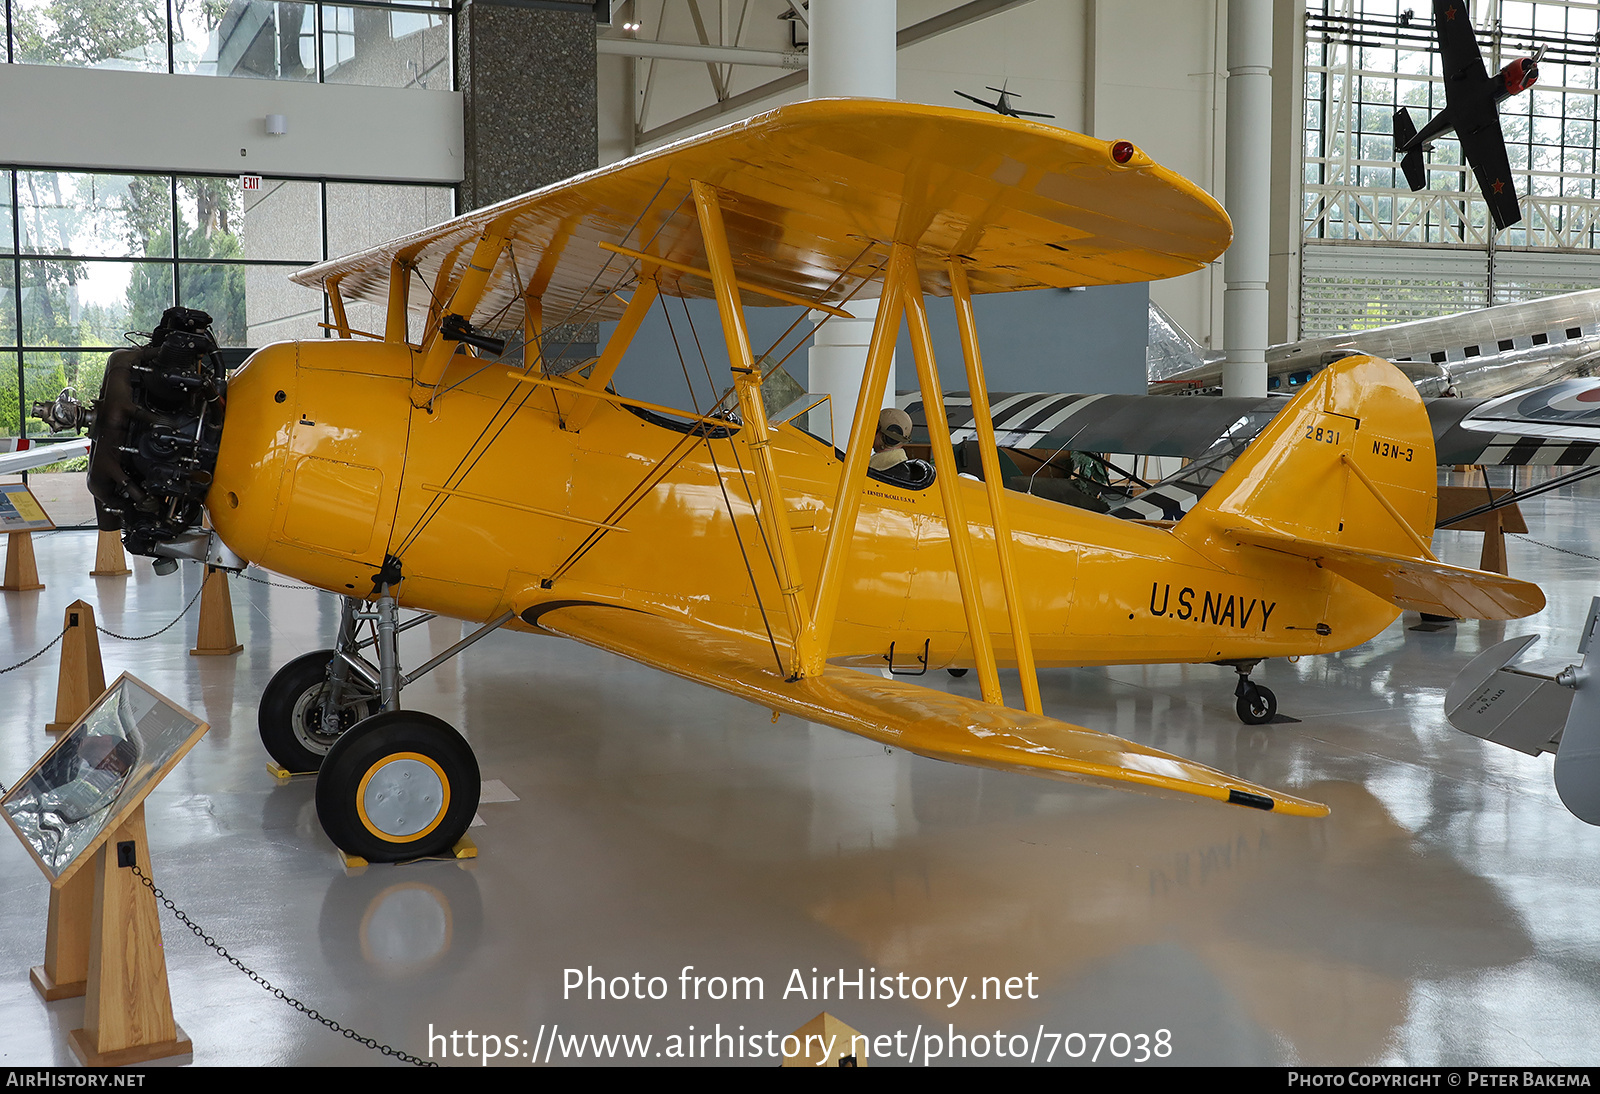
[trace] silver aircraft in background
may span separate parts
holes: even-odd
[[[1487,399],[1566,378],[1600,375],[1600,288],[1270,347],[1266,353],[1269,393],[1289,395],[1331,362],[1356,352],[1391,360],[1415,382],[1422,396]],[[1151,304],[1147,368],[1151,394],[1209,393],[1221,387],[1222,355],[1206,351],[1155,305]]]

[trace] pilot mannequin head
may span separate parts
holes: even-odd
[[[901,447],[910,436],[912,424],[909,414],[897,408],[885,408],[880,413],[873,448],[873,452],[880,452]]]

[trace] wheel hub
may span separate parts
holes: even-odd
[[[409,752],[389,755],[369,769],[358,790],[358,805],[362,823],[375,835],[390,842],[410,842],[425,836],[437,826],[448,808],[450,798],[448,781],[436,762],[419,753]]]
[[[370,705],[364,701],[342,706],[338,710],[334,725],[325,727],[323,696],[326,685],[305,691],[297,700],[292,714],[291,723],[296,739],[309,750],[324,755],[339,736],[370,713]]]

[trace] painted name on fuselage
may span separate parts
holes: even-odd
[[[1257,627],[1264,633],[1276,603],[1237,595],[1183,587],[1174,595],[1171,584],[1152,582],[1149,606],[1151,616],[1231,627],[1241,630]]]

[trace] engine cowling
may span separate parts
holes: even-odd
[[[1505,89],[1507,95],[1515,95],[1532,87],[1538,80],[1538,67],[1533,58],[1518,58],[1506,65],[1501,71]]]

